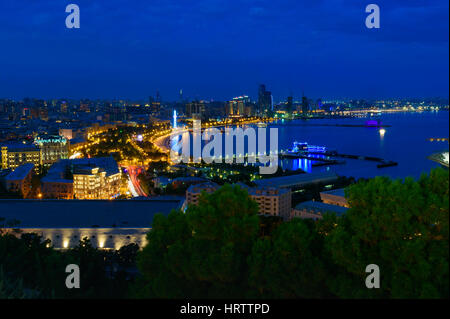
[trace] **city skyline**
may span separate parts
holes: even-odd
[[[381,29],[367,29],[364,24],[366,3],[361,1],[350,4],[327,0],[308,4],[288,0],[275,3],[260,0],[240,2],[215,0],[182,2],[168,1],[148,4],[140,0],[130,5],[118,0],[100,4],[82,0],[77,2],[80,8],[81,29],[67,29],[64,24],[66,3],[27,1],[23,4],[0,4],[0,39],[9,46],[1,52],[0,97],[18,99],[26,96],[116,99],[141,99],[159,90],[165,100],[177,100],[180,89],[193,100],[197,96],[204,99],[225,100],[244,94],[254,95],[258,85],[264,83],[274,93],[274,100],[282,100],[289,95],[300,96],[303,90],[307,96],[329,98],[422,97],[448,97],[448,2],[440,0],[428,1],[409,1],[407,5],[396,1],[377,1],[381,11]]]

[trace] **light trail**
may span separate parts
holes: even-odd
[[[78,158],[83,154],[79,152],[77,152],[75,153],[68,158],[70,159],[74,159]]]
[[[128,187],[133,197],[139,197],[139,195],[136,190],[131,180],[130,175],[128,175]]]

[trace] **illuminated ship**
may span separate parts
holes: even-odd
[[[293,148],[292,148],[291,152],[296,153],[300,152],[311,153],[325,153],[326,151],[326,147],[320,146],[307,145],[309,144],[305,142],[296,142],[296,140],[293,144]]]
[[[366,120],[365,126],[368,127],[381,127],[382,124],[380,120],[368,120],[367,122]]]
[[[257,125],[257,127],[262,128],[266,128],[267,126],[267,124],[263,122],[258,122]]]

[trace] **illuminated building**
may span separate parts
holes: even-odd
[[[258,97],[258,102],[259,112],[261,113],[265,113],[269,111],[273,110],[273,99],[272,94],[270,91],[266,91],[266,86],[262,84],[262,85],[259,86]]]
[[[99,158],[64,159],[57,162],[51,166],[47,175],[41,180],[42,184],[42,192],[44,198],[70,199],[112,199],[120,196],[121,173],[115,160],[111,157]]]
[[[186,106],[186,116],[192,118],[198,119],[202,119],[204,117],[205,113],[205,102],[203,101],[192,101],[194,102],[187,103]]]
[[[291,96],[290,95],[287,99],[286,107],[286,111],[288,112],[292,112],[293,108],[293,97]]]
[[[251,116],[251,110],[250,99],[248,96],[244,95],[245,96],[241,96],[233,98],[232,100],[228,102],[227,115],[229,116],[233,115],[242,116]]]
[[[17,143],[15,144],[5,144],[1,145],[1,165],[2,169],[10,169],[14,170],[19,166],[26,163],[30,163],[34,164],[35,171],[38,171],[42,163],[41,153],[40,149],[36,146],[31,144],[23,144]]]
[[[60,129],[59,130],[59,135],[67,139],[67,140],[71,140],[74,136],[73,135],[73,130],[71,129],[66,128],[62,128]]]
[[[254,187],[252,188],[247,188],[248,193],[253,200],[257,202],[259,209],[259,214],[263,215],[278,216],[282,217],[283,219],[287,219],[290,217],[291,209],[291,190],[288,188],[264,187]]]
[[[302,114],[305,115],[309,113],[309,102],[306,96],[303,96],[302,99]]]
[[[107,175],[107,171],[99,167],[93,167],[88,165],[76,167],[73,173],[74,194],[74,198],[83,200],[94,199],[109,199],[114,198],[120,195],[120,172],[115,174]]]
[[[60,159],[67,159],[69,152],[69,144],[67,139],[61,136],[42,135],[35,138],[34,144],[38,146],[41,150],[42,164],[47,168]]]
[[[202,192],[211,193],[215,192],[219,187],[219,185],[215,183],[211,182],[206,182],[208,183],[203,183],[195,185],[191,185],[186,191],[186,201],[187,205],[197,205],[200,195]]]
[[[345,197],[345,193],[343,188],[339,189],[329,191],[325,191],[320,193],[320,197],[323,203],[333,205],[344,207],[349,207],[349,205]]]
[[[259,210],[258,213],[262,215],[279,216],[287,220],[291,214],[291,193],[290,189],[286,189],[273,187],[249,187],[243,184],[239,184],[242,188],[246,189],[250,197],[257,202]],[[186,205],[197,205],[199,201],[199,198],[202,192],[211,193],[220,188],[216,183],[208,182],[191,186],[186,190]]]
[[[16,219],[20,221],[19,229],[21,233],[14,232],[12,228],[3,228],[5,232],[20,236],[24,233],[35,233],[41,235],[43,240],[51,240],[51,245],[57,249],[75,248],[83,238],[88,238],[94,248],[118,250],[122,247],[131,244],[137,244],[141,248],[147,243],[146,236],[151,229],[154,216],[158,213],[167,215],[174,209],[181,209],[184,197],[171,197],[170,199],[166,198],[147,199],[141,200],[87,201],[69,200],[65,201],[57,200],[0,200],[0,209],[2,216],[8,220]]]
[[[65,101],[61,101],[60,106],[60,113],[68,113],[68,103]]]
[[[10,192],[14,192],[22,194],[25,199],[31,191],[32,185],[32,178],[33,174],[34,164],[30,163],[26,163],[18,167],[12,172],[7,175],[4,179],[4,183],[6,190]]]
[[[333,213],[337,215],[337,216],[341,216],[347,212],[348,208],[340,206],[327,204],[322,202],[312,201],[308,201],[299,204],[293,209],[291,214],[291,218],[313,219],[315,220],[322,219],[325,213]]]

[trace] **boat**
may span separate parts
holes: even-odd
[[[304,142],[296,142],[296,140],[293,144],[293,148],[292,148],[291,152],[296,153],[302,152],[309,153],[326,153],[326,147],[320,146],[309,145],[308,143]]]
[[[263,122],[258,122],[257,125],[257,127],[262,128],[266,128],[267,126],[267,124]]]
[[[382,125],[381,121],[379,120],[369,120],[365,122],[365,126],[368,127],[381,127]]]

